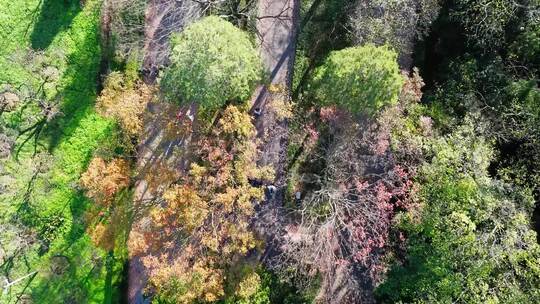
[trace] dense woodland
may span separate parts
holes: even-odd
[[[540,0],[0,0],[0,287],[0,303],[219,303],[224,304],[333,303],[540,303]]]

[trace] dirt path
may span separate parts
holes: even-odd
[[[168,184],[174,182],[174,175],[169,173],[176,171],[181,173],[186,167],[184,154],[191,139],[188,135],[184,138],[173,137],[168,133],[166,125],[176,119],[176,114],[179,110],[178,106],[162,103],[150,103],[146,114],[144,135],[140,136],[144,139],[138,146],[137,175],[133,198],[133,219],[131,233],[144,230],[145,217],[149,206],[156,203],[155,200]],[[139,256],[134,256],[129,261],[128,296],[129,303],[141,304],[145,303],[142,293],[146,285],[147,278],[145,269]],[[157,189],[156,184],[162,186]],[[189,110],[184,108],[184,112]]]
[[[276,171],[276,183],[278,188],[284,185],[284,172],[286,160],[287,126],[287,121],[275,113],[273,105],[280,101],[289,102],[295,53],[296,40],[299,15],[299,0],[260,0],[257,27],[261,55],[265,67],[270,76],[270,87],[262,86],[257,89],[252,100],[252,114],[257,109],[262,113],[255,121],[259,134],[259,138],[263,139],[262,149],[261,163],[265,165],[272,165]]]
[[[259,86],[252,99],[252,114],[261,110],[261,114],[255,121],[258,132],[258,136],[261,140],[259,164],[264,165],[271,165],[276,173],[274,185],[277,191],[275,195],[269,197],[258,206],[254,227],[258,234],[265,239],[267,243],[265,256],[270,256],[275,252],[279,242],[279,237],[284,233],[282,209],[287,183],[286,166],[287,162],[288,120],[277,113],[274,109],[290,101],[292,80],[299,18],[300,0],[260,0],[257,25],[261,56],[266,69],[270,76],[270,86]]]
[[[293,68],[296,42],[297,23],[299,16],[299,0],[261,0],[259,4],[259,13],[257,26],[261,55],[264,65],[270,74],[272,84],[281,84],[290,87],[292,79],[292,72]]]

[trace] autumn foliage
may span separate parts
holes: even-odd
[[[116,237],[123,228],[122,225],[126,218],[125,207],[119,208],[114,204],[117,194],[122,190],[128,187],[130,182],[129,172],[130,173],[129,163],[123,159],[114,159],[107,163],[104,159],[97,157],[91,161],[86,172],[82,174],[79,182],[81,186],[85,191],[86,196],[93,200],[95,204],[89,208],[86,214],[87,220],[89,224],[88,232],[94,244],[104,249],[109,250],[113,250]]]
[[[96,157],[90,163],[86,172],[81,175],[80,184],[85,190],[86,195],[97,203],[105,206],[111,203],[116,193],[129,185],[129,165],[127,161],[122,159],[114,159],[108,163],[102,158]]]
[[[165,202],[151,210],[151,225],[136,238],[130,238],[130,254],[143,254],[148,248],[152,248],[151,253],[164,246],[160,254],[147,254],[143,259],[144,264],[150,269],[150,282],[158,295],[167,295],[167,299],[175,303],[190,303],[195,299],[213,301],[223,296],[224,270],[237,256],[246,254],[258,244],[257,239],[248,227],[254,212],[255,203],[263,198],[263,189],[250,184],[250,180],[268,180],[273,177],[270,169],[257,167],[254,161],[256,154],[255,129],[248,114],[231,105],[222,114],[217,124],[209,134],[201,139],[193,147],[199,155],[198,161],[194,162],[185,176],[176,184],[170,187],[163,195]]]
[[[97,100],[96,107],[99,113],[107,117],[115,119],[126,134],[130,136],[135,136],[139,135],[143,128],[142,116],[147,104],[152,97],[153,92],[151,87],[141,82],[132,82],[124,74],[117,72],[113,72],[107,78],[105,82],[105,86],[101,94]]]
[[[321,107],[316,113],[321,124],[307,122],[304,131],[307,144],[303,146],[308,156],[298,171],[303,175],[294,187],[302,191],[302,200],[294,211],[297,219],[286,226],[286,233],[280,244],[281,252],[270,260],[271,267],[283,276],[292,280],[299,286],[309,288],[311,284],[320,284],[318,300],[325,303],[361,303],[372,297],[372,291],[364,282],[369,282],[375,286],[385,277],[388,253],[403,236],[393,228],[396,216],[405,210],[413,211],[417,206],[415,199],[417,187],[413,181],[416,171],[416,158],[420,152],[413,132],[422,132],[415,130],[403,130],[403,124],[411,124],[404,108],[413,109],[421,98],[422,79],[415,72],[412,77],[405,77],[405,82],[397,104],[386,108],[373,118],[359,120],[345,110],[335,106]],[[404,148],[400,142],[408,143]],[[397,143],[396,136],[400,137]]]

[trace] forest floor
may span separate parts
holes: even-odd
[[[26,302],[29,298],[34,303],[115,303],[119,301],[118,285],[121,281],[124,257],[121,248],[112,252],[106,252],[94,246],[86,232],[85,210],[91,204],[75,185],[95,150],[106,143],[115,131],[115,123],[98,115],[94,109],[99,73],[100,50],[99,45],[99,16],[101,0],[88,0],[83,8],[77,1],[34,0],[0,0],[0,85],[7,84],[16,87],[23,84],[32,85],[40,71],[32,71],[31,60],[17,60],[22,56],[44,58],[44,63],[55,65],[58,77],[56,83],[60,101],[61,115],[50,122],[37,142],[38,155],[49,155],[44,162],[44,170],[36,171],[38,161],[33,156],[33,144],[28,144],[22,149],[18,160],[8,160],[2,164],[0,178],[14,177],[5,192],[0,191],[0,226],[21,225],[35,233],[40,241],[33,242],[26,250],[19,251],[1,266],[3,286],[4,278],[15,283],[0,296],[0,303]],[[22,117],[30,116],[29,121],[20,119],[17,113],[3,113],[0,126],[22,130],[26,127],[36,113],[27,109]],[[10,251],[9,245],[3,242],[3,249]],[[2,242],[10,239],[2,236]]]

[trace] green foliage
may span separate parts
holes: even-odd
[[[322,105],[337,105],[345,108],[353,113],[375,114],[379,109],[386,105],[396,104],[404,78],[400,75],[396,59],[396,53],[385,46],[379,47],[369,44],[365,46],[349,48],[331,53],[323,65],[316,70],[312,83],[315,99]]]
[[[509,104],[506,111],[514,118],[514,121],[507,122],[508,128],[508,133],[513,133],[516,138],[528,137],[531,132],[537,131],[540,126],[540,89],[538,88],[535,80],[521,80],[510,83],[505,89],[509,100]],[[510,120],[511,118],[506,119]]]
[[[514,183],[532,189],[536,193],[540,193],[540,92],[537,86],[536,81],[532,80],[527,81],[523,80],[511,83],[507,88],[507,93],[511,104],[505,109],[505,113],[500,122],[501,129],[498,134],[500,146],[505,148],[502,152],[502,156],[498,162],[498,174],[506,180],[510,180]]]
[[[427,93],[427,99],[431,101],[431,109],[436,116],[432,116],[438,123],[447,127],[453,124],[459,124],[468,113],[484,113],[486,117],[490,117],[497,118],[492,112],[500,110],[509,105],[510,98],[506,89],[512,80],[512,76],[508,74],[507,70],[500,57],[496,57],[489,59],[479,59],[466,55],[451,62],[441,73],[441,77],[440,84],[434,91]]]
[[[228,22],[218,17],[212,16],[203,19],[187,27],[183,32],[173,39],[173,47],[171,57],[172,64],[166,71],[160,83],[163,91],[167,99],[181,104],[198,103],[202,111],[212,113],[229,101],[245,102],[250,97],[255,85],[261,79],[262,71],[261,62],[257,52],[247,34],[238,29]]]
[[[540,23],[533,23],[526,26],[523,32],[521,33],[510,47],[511,54],[510,57],[515,60],[516,60],[530,68],[534,71],[540,71]]]
[[[249,272],[244,273],[245,276],[256,274],[259,279],[258,287],[255,292],[248,297],[240,297],[236,294],[230,294],[225,300],[221,301],[224,304],[272,304],[276,303],[291,304],[303,304],[312,303],[314,296],[310,294],[302,294],[295,288],[289,284],[281,281],[276,275],[260,266],[255,269],[249,269]]]
[[[505,28],[514,16],[517,8],[516,1],[510,0],[458,0],[455,9],[453,13],[453,17],[462,24],[471,43],[484,47],[486,51],[491,51],[493,46],[499,46],[504,40],[504,36]]]
[[[351,19],[351,24],[355,38],[359,44],[372,43],[378,45],[386,44],[391,46],[400,54],[410,55],[416,39],[421,39],[427,33],[432,22],[436,19],[440,6],[440,1],[436,0],[370,0],[359,2],[355,12]]]
[[[301,22],[297,40],[292,89],[294,99],[304,90],[310,79],[315,67],[323,61],[332,50],[345,48],[351,44],[351,38],[347,26],[349,19],[348,13],[356,1],[352,0],[302,0],[300,6],[300,18]]]
[[[25,296],[31,296],[33,303],[71,302],[76,303],[113,303],[117,301],[117,288],[123,265],[123,252],[115,251],[112,257],[93,246],[85,231],[84,211],[89,203],[75,187],[79,178],[94,150],[114,132],[114,123],[99,116],[93,109],[96,93],[100,55],[99,42],[99,12],[101,0],[87,0],[83,10],[79,5],[79,1],[42,1],[36,0],[14,1],[0,0],[0,22],[3,30],[0,52],[0,83],[35,85],[25,65],[9,59],[31,45],[44,49],[45,57],[58,68],[59,79],[53,84],[60,94],[62,115],[50,123],[44,138],[40,142],[40,150],[50,151],[52,156],[47,162],[47,170],[37,176],[32,184],[32,178],[37,162],[26,149],[22,149],[19,163],[11,159],[2,164],[9,175],[15,176],[10,188],[13,192],[0,194],[0,203],[3,211],[1,223],[20,217],[24,219],[29,229],[37,232],[46,245],[20,253],[13,261],[10,276],[17,278],[36,269],[38,274],[13,286],[8,294],[0,296],[0,303],[22,302],[17,295],[24,289]],[[55,256],[64,256],[71,266],[60,273],[51,273]],[[30,189],[28,200],[24,197],[26,189]]]
[[[457,125],[463,122],[464,117],[473,113],[478,119],[478,123],[487,124],[492,127],[479,129],[482,134],[488,138],[496,140],[497,147],[502,150],[499,156],[493,158],[493,162],[498,174],[506,180],[538,191],[537,183],[540,179],[540,168],[538,164],[540,141],[539,135],[540,115],[540,92],[537,87],[535,80],[520,79],[510,73],[501,58],[497,57],[489,59],[476,59],[469,55],[452,62],[446,70],[445,78],[435,92],[430,94],[429,99],[433,101],[430,106],[431,115],[439,125],[450,131]]]
[[[382,302],[447,303],[537,303],[540,299],[540,292],[537,288],[540,283],[540,248],[530,227],[529,215],[534,205],[532,198],[529,193],[493,179],[489,175],[487,169],[493,157],[492,151],[486,141],[474,134],[478,132],[469,122],[449,136],[435,141],[433,145],[434,158],[431,163],[424,166],[420,174],[422,186],[420,194],[423,202],[420,219],[411,213],[402,218],[400,226],[409,236],[407,244],[407,263],[395,266],[390,272],[388,280],[377,291]]]
[[[125,73],[125,80],[127,88],[133,88],[133,87],[135,83],[139,78],[139,73],[141,62],[140,64],[139,56],[140,56],[138,51],[133,51],[129,56],[126,61],[124,69],[125,70],[124,75]]]

